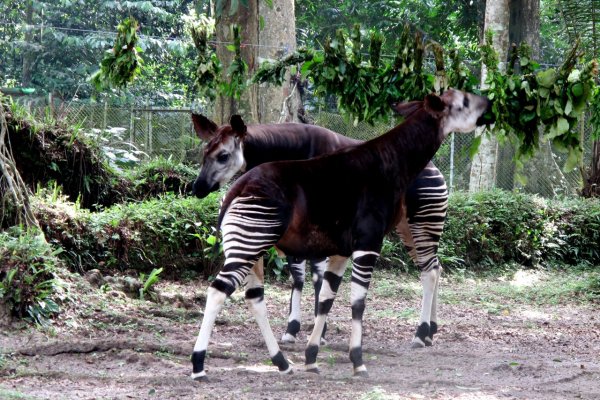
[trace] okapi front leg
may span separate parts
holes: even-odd
[[[301,324],[301,297],[305,279],[305,274],[306,260],[295,257],[288,257],[287,259],[289,268],[293,282],[290,300],[288,322],[286,330],[281,340],[283,343],[294,343],[296,340],[296,336],[300,330]]]
[[[247,303],[258,324],[266,344],[273,364],[277,367],[281,373],[291,373],[292,369],[281,351],[268,321],[266,304],[264,298],[264,283],[263,258],[261,257],[252,269],[246,279],[246,290],[245,295]]]
[[[328,266],[324,274],[323,282],[319,296],[318,312],[315,321],[313,331],[309,338],[305,352],[305,367],[307,371],[318,373],[317,357],[323,330],[325,326],[327,315],[331,308],[344,274],[347,263],[347,257],[335,256],[329,258]]]
[[[323,282],[323,276],[329,262],[328,257],[323,259],[315,259],[311,260],[312,279],[314,290],[314,314],[316,318],[318,311],[319,297]],[[326,321],[322,332],[320,345],[326,345],[325,335],[327,331],[327,324]]]
[[[209,287],[207,293],[207,297],[205,309],[200,331],[195,344],[191,359],[193,366],[193,370],[191,377],[196,380],[200,380],[206,376],[204,364],[209,339],[213,329],[216,318],[222,307],[227,296],[225,293],[213,287]]]
[[[367,370],[363,362],[362,351],[362,339],[363,317],[365,308],[366,298],[374,266],[379,254],[371,251],[355,251],[353,254],[353,264],[351,286],[352,331],[349,346],[349,355],[352,362],[355,376],[367,375]]]

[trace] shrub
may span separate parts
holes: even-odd
[[[185,194],[191,190],[191,186],[199,171],[187,165],[169,158],[158,157],[134,169],[129,175],[134,186],[131,195],[134,199],[141,200],[157,196],[162,193],[171,192],[178,194]]]
[[[49,318],[58,313],[59,309],[56,299],[60,288],[55,272],[58,262],[56,255],[59,251],[53,251],[39,231],[24,231],[20,228],[14,227],[5,232],[0,232],[0,300],[7,305],[12,315],[20,318],[25,317],[36,324],[43,325],[47,324]]]
[[[545,200],[536,196],[498,190],[469,194],[460,192],[450,195],[448,216],[440,245],[440,258],[454,260],[449,266],[462,265],[474,270],[487,268],[507,263],[514,262],[524,265],[532,265],[544,262],[555,262],[569,264],[585,262],[597,265],[600,261],[600,201],[587,199]]]
[[[189,269],[203,271],[206,276],[211,275],[218,267],[218,254],[212,251],[220,194],[215,193],[202,200],[191,197],[184,197],[168,194],[147,201],[119,204],[99,212],[90,212],[84,209],[78,209],[61,197],[53,196],[38,197],[34,204],[35,211],[44,232],[49,242],[64,249],[60,256],[73,270],[84,271],[100,267],[122,270],[132,268],[142,272],[150,272],[153,268],[165,267],[164,275],[172,276],[178,271]]]

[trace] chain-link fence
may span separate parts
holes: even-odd
[[[68,126],[74,126],[85,134],[101,135],[106,140],[105,145],[125,151],[131,151],[138,155],[143,154],[147,158],[162,156],[183,161],[187,150],[197,147],[199,142],[194,133],[190,117],[190,108],[167,108],[110,106],[106,104],[70,104],[56,106],[50,111],[48,107],[33,107],[31,111],[37,117],[47,117],[50,112],[54,119]]]
[[[149,158],[158,156],[171,157],[176,160],[184,161],[186,152],[198,148],[199,142],[193,131],[189,109],[181,108],[151,108],[117,107],[104,104],[85,105],[73,104],[54,108],[51,112],[54,118],[76,127],[85,132],[103,132],[112,147],[129,150],[133,149]],[[518,189],[528,193],[534,193],[547,197],[576,194],[581,185],[581,171],[564,172],[562,168],[566,159],[566,153],[558,152],[546,143],[542,144],[535,157],[527,162],[521,171],[517,171],[514,159],[514,146],[509,143],[498,144],[498,160],[496,164],[496,186],[507,190]],[[451,190],[468,190],[469,186],[471,166],[470,148],[475,134],[452,134],[441,147],[433,160],[437,167],[442,171]],[[375,125],[364,123],[355,124],[348,118],[332,112],[318,111],[313,117],[316,124],[353,138],[367,140],[378,136],[393,127],[394,121]],[[584,147],[584,165],[589,164],[592,144],[589,131],[589,124],[584,124],[581,128]],[[48,116],[48,108],[34,108],[34,113]]]

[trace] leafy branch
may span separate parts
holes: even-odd
[[[344,31],[338,29],[335,38],[325,41],[323,52],[305,50],[274,63],[263,64],[252,81],[281,84],[287,67],[303,61],[302,74],[313,82],[316,96],[333,94],[337,97],[339,109],[353,117],[355,121],[372,122],[389,117],[389,103],[420,99],[432,91],[442,91],[449,87],[476,91],[477,78],[466,68],[457,51],[450,51],[450,70],[445,71],[446,55],[439,44],[424,40],[420,32],[413,33],[406,25],[397,45],[397,51],[393,61],[381,60],[380,53],[383,37],[377,33],[370,34],[369,61],[363,59],[361,30],[356,25],[348,37]],[[541,70],[539,64],[532,59],[530,48],[524,44],[512,48],[510,61],[506,72],[500,71],[498,57],[492,45],[492,33],[486,33],[485,41],[481,48],[481,62],[487,68],[486,87],[479,90],[494,101],[492,111],[496,119],[495,134],[511,139],[518,147],[516,159],[521,162],[531,156],[538,147],[541,129],[543,140],[551,140],[554,145],[569,152],[564,170],[573,170],[582,158],[582,148],[576,126],[594,91],[598,68],[595,60],[576,68],[582,55],[576,43],[559,69],[552,68]],[[425,57],[428,51],[434,54],[435,72],[426,71]],[[595,100],[596,120],[600,120],[600,96]]]
[[[143,51],[137,46],[138,38],[137,32],[139,25],[137,21],[132,17],[128,17],[117,26],[117,35],[113,49],[108,50],[100,65],[100,70],[93,74],[90,79],[91,82],[95,87],[99,91],[105,88],[113,86],[121,88],[132,82],[141,71],[142,60],[139,54]]]
[[[194,86],[198,93],[208,98],[209,100],[214,101],[218,94],[216,89],[219,84],[219,77],[221,70],[221,64],[215,53],[210,48],[208,44],[208,40],[210,33],[208,26],[204,25],[200,26],[194,26],[190,27],[190,33],[195,47],[197,51],[197,56]]]
[[[233,45],[228,46],[229,50],[235,53],[233,60],[227,71],[229,78],[229,82],[221,82],[220,92],[225,95],[233,98],[239,100],[242,94],[247,88],[246,78],[248,67],[241,54],[241,38],[239,25],[235,24],[231,26],[233,38]]]

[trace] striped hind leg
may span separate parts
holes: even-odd
[[[437,255],[438,245],[443,230],[447,207],[448,194],[445,183],[439,171],[435,170],[440,175],[433,175],[432,182],[437,183],[437,186],[430,182],[428,186],[421,182],[421,187],[416,190],[415,198],[417,204],[413,204],[413,209],[407,211],[409,220],[403,219],[397,227],[397,231],[400,235],[412,259],[421,271],[421,280],[423,292],[420,320],[416,333],[412,341],[412,347],[417,348],[433,345],[433,337],[438,328],[437,319],[437,310],[439,283],[442,269]]]
[[[193,371],[192,378],[201,380],[206,374],[204,364],[207,348],[216,318],[221,309],[226,298],[230,296],[241,284],[246,278],[255,264],[269,248],[275,244],[281,234],[282,224],[274,207],[256,204],[261,199],[245,198],[238,198],[231,203],[222,220],[222,233],[225,262],[223,267],[207,291],[207,298],[204,315],[192,356]],[[260,307],[264,307],[264,301],[257,301],[257,320],[266,319],[266,315],[262,316]],[[255,268],[254,277],[250,278],[253,287],[262,287],[257,281]],[[256,295],[258,291],[246,293],[247,298]]]
[[[317,357],[322,336],[326,321],[327,315],[331,308],[344,274],[347,264],[348,257],[335,256],[328,258],[328,264],[323,276],[323,283],[318,297],[319,301],[318,305],[318,309],[313,330],[309,338],[305,352],[305,367],[307,371],[318,373]]]
[[[263,258],[261,257],[254,266],[246,278],[246,287],[245,296],[248,306],[255,318],[260,329],[268,349],[273,364],[278,368],[281,373],[292,373],[292,368],[280,350],[279,346],[268,321],[266,304],[264,298],[264,273]]]

